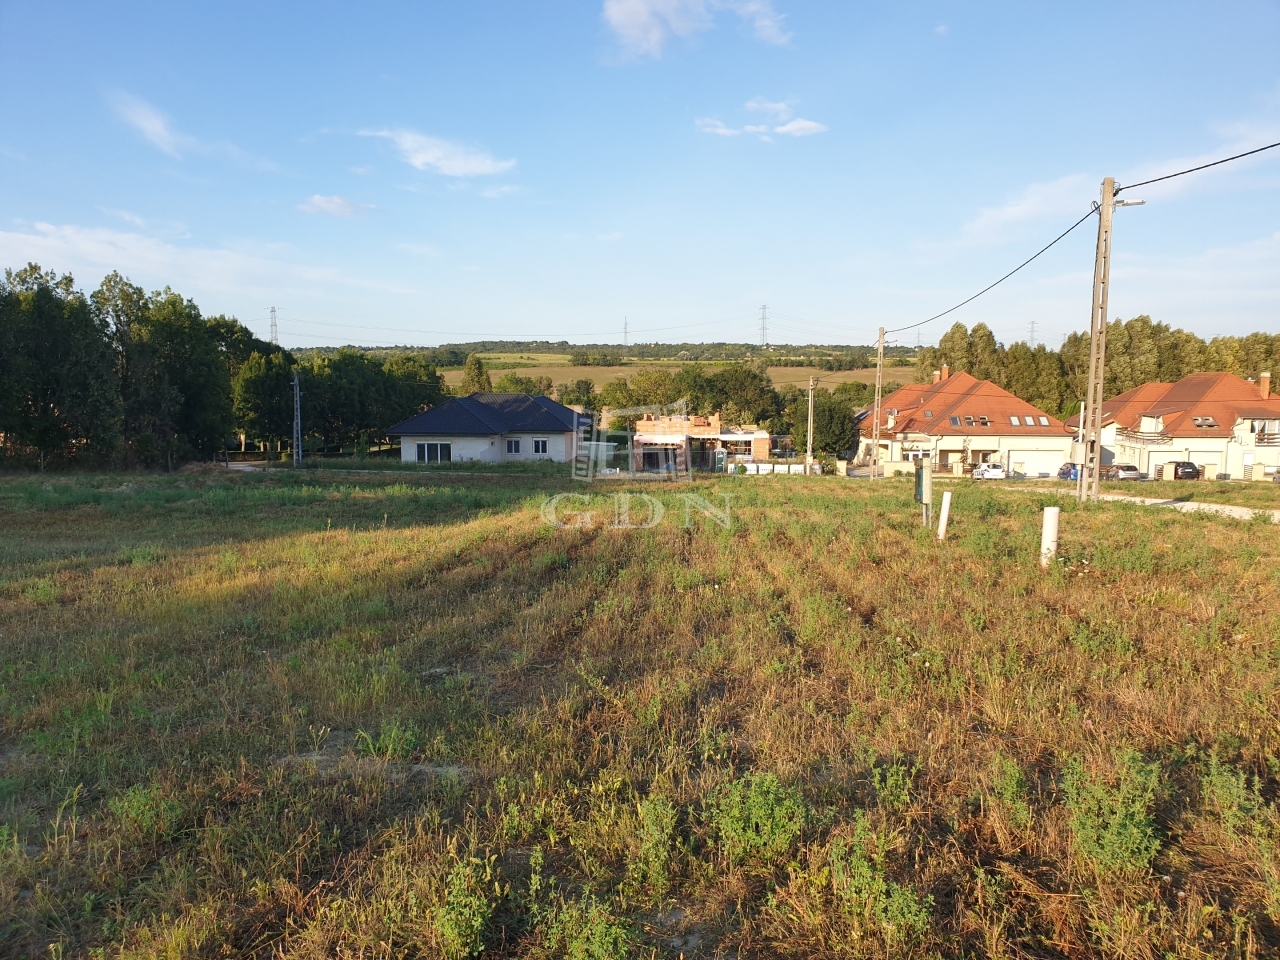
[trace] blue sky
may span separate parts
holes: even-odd
[[[911,324],[970,296],[1084,214],[1106,174],[1128,183],[1280,139],[1280,3],[823,3],[798,0],[609,0],[501,3],[68,3],[0,2],[0,86],[6,93],[0,148],[0,266],[36,261],[92,287],[113,268],[151,289],[168,283],[212,313],[232,313],[263,335],[274,303],[285,345],[425,343],[504,337],[620,342],[625,316],[634,340],[757,340],[760,304],[769,304],[771,341],[870,343],[877,327]],[[1146,314],[1205,335],[1280,330],[1280,150],[1139,192],[1147,206],[1118,211],[1112,315]],[[930,343],[954,320],[989,323],[1000,338],[1057,341],[1087,324],[1094,233],[1088,224],[1003,287],[919,334]]]

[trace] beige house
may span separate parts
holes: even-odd
[[[1259,381],[1245,380],[1228,373],[1198,373],[1174,383],[1148,383],[1103,402],[1103,464],[1131,464],[1150,477],[1159,476],[1164,463],[1187,460],[1202,468],[1205,476],[1238,479],[1271,479],[1280,464],[1280,397],[1271,393],[1271,373],[1261,374]]]
[[[1000,463],[1010,474],[1028,476],[1052,476],[1070,459],[1072,435],[1064,423],[988,381],[978,380],[966,372],[951,375],[946,367],[935,373],[933,383],[906,385],[881,400],[880,459],[886,470],[926,456],[938,470],[982,463]],[[871,423],[863,422],[862,431],[867,457],[870,452]]]

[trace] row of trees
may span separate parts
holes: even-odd
[[[320,443],[349,443],[381,436],[387,426],[439,401],[446,391],[429,357],[406,352],[381,361],[353,349],[299,363],[280,347],[259,339],[232,317],[204,317],[195,303],[168,288],[150,294],[114,272],[89,296],[76,288],[73,278],[31,265],[19,271],[7,271],[0,285],[0,428],[5,456],[150,465],[214,456],[239,432],[267,442],[292,434],[292,378],[297,371],[305,394],[304,431]]]
[[[1088,376],[1089,334],[1073,332],[1056,351],[1040,344],[1033,348],[1024,342],[1016,342],[1007,347],[997,342],[991,330],[982,322],[969,329],[957,322],[940,340],[937,346],[922,348],[916,361],[915,382],[928,382],[943,365],[995,383],[1045,411],[1061,416],[1075,413],[1086,389]],[[1172,382],[1193,373],[1211,371],[1229,372],[1241,377],[1257,377],[1260,372],[1280,369],[1280,334],[1253,333],[1244,337],[1220,336],[1206,342],[1196,335],[1141,316],[1126,321],[1116,320],[1108,325],[1104,389],[1108,397],[1152,381]]]

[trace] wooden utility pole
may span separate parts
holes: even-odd
[[[1083,413],[1084,431],[1084,462],[1079,467],[1078,496],[1080,501],[1099,498],[1102,452],[1101,437],[1103,390],[1106,356],[1106,342],[1112,229],[1116,190],[1114,178],[1108,177],[1102,181],[1099,211],[1099,221],[1091,311],[1089,377]]]
[[[300,403],[301,394],[299,376],[295,369],[293,381],[294,414],[293,435],[293,467],[302,467],[302,433]]]
[[[870,471],[870,479],[876,479],[880,465],[880,430],[883,375],[885,329],[880,326],[878,336],[877,359],[877,366],[873,415],[873,429]]]
[[[805,471],[806,475],[812,474],[813,454],[814,406],[814,392],[816,381],[812,375],[809,379],[808,402],[808,422],[806,452],[806,464]]]

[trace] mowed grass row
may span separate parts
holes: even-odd
[[[0,954],[151,957],[636,956],[1265,956],[1280,948],[1280,709],[1280,573],[1275,526],[1115,504],[1081,510],[1058,496],[955,483],[951,538],[940,544],[921,527],[908,482],[752,477],[626,488],[542,478],[231,476],[210,472],[173,477],[123,476],[0,479]],[[664,500],[667,519],[651,529],[612,529],[611,493],[628,489]],[[557,492],[590,493],[597,524],[582,529],[547,526],[539,508]],[[1063,505],[1061,558],[1045,573],[1036,564],[1041,506]],[[683,506],[678,493],[730,499],[731,529]]]

